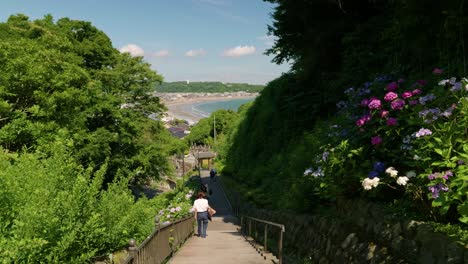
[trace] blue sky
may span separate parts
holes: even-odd
[[[2,0],[0,4],[0,20],[5,22],[10,14],[22,13],[33,19],[41,18],[46,14],[51,14],[55,19],[66,17],[74,19],[90,21],[98,28],[104,31],[112,40],[114,47],[138,55],[143,55],[156,71],[164,76],[165,81],[176,81],[181,80],[204,81],[241,82],[264,84],[288,71],[290,67],[288,64],[278,65],[271,63],[272,57],[268,57],[262,53],[273,43],[273,39],[267,36],[267,25],[272,23],[270,16],[274,6],[261,0],[116,0],[10,0]]]

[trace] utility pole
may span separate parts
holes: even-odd
[[[185,174],[185,155],[183,151],[182,154],[182,176],[184,180]]]

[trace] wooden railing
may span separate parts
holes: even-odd
[[[269,245],[268,247],[269,234],[275,234],[278,236],[277,240],[276,257],[278,259],[278,263],[281,264],[283,263],[283,239],[285,230],[285,226],[283,224],[275,223],[251,217],[247,216],[241,216],[241,232],[245,235],[254,240],[258,242],[260,241],[264,244],[260,247],[255,246],[259,250],[263,251],[264,253],[268,253]],[[277,230],[271,230],[270,233],[268,231],[269,227],[275,228]],[[259,224],[264,228],[259,228],[258,224]]]
[[[129,257],[125,260],[124,264],[159,264],[165,261],[184,243],[186,239],[193,235],[194,231],[194,216],[189,216],[185,218],[165,226],[159,227],[146,239],[137,247],[134,240],[130,240],[129,251]]]
[[[224,180],[220,176],[218,180],[219,181],[227,197],[235,216],[239,217],[241,221],[241,231],[243,235],[247,237],[248,241],[256,248],[259,253],[263,254],[271,254],[278,259],[279,264],[283,264],[283,242],[285,230],[285,226],[282,224],[272,222],[248,216],[247,215],[256,211],[254,208],[243,200],[242,195],[231,188],[226,188]],[[262,244],[262,245],[256,243],[258,242]],[[273,254],[269,252],[275,252]]]

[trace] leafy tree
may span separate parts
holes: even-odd
[[[3,70],[0,77],[0,145],[11,151],[18,151],[23,148],[47,150],[47,145],[57,140],[67,140],[77,159],[83,166],[93,166],[97,169],[108,160],[104,184],[111,182],[119,170],[129,175],[142,175],[157,177],[171,169],[164,157],[176,150],[171,146],[176,140],[159,140],[159,138],[169,138],[168,133],[159,122],[148,118],[148,114],[155,113],[158,117],[164,110],[164,106],[160,103],[159,98],[151,96],[154,84],[162,81],[162,77],[150,69],[150,65],[144,62],[141,57],[132,57],[128,54],[122,54],[113,47],[108,37],[89,22],[71,20],[67,18],[59,19],[55,24],[50,14],[41,20],[31,21],[23,14],[9,17],[7,22],[2,24],[0,63]],[[145,137],[144,141],[139,139]]]
[[[193,126],[189,135],[183,139],[190,145],[214,145],[214,137],[216,132],[216,140],[221,140],[232,129],[231,125],[238,117],[237,113],[231,110],[218,110],[212,113],[210,117],[201,119],[197,124]]]

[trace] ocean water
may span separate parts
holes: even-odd
[[[246,103],[253,101],[256,98],[244,98],[240,99],[236,99],[220,101],[208,102],[204,103],[200,103],[192,105],[191,110],[192,113],[199,116],[207,117],[213,112],[221,109],[237,111],[240,106]]]

